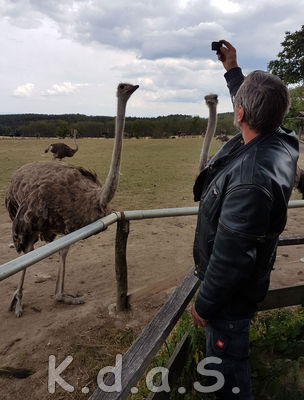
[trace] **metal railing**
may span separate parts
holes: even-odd
[[[70,245],[87,238],[97,233],[102,231],[107,227],[121,220],[122,218],[128,221],[144,219],[169,217],[182,216],[197,215],[198,211],[198,206],[193,207],[173,208],[159,209],[135,210],[120,212],[114,212],[82,228],[38,248],[28,253],[18,257],[0,266],[0,281],[1,281],[23,270]],[[297,208],[304,207],[304,200],[293,200],[288,203],[288,208]]]

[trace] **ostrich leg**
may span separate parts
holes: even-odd
[[[21,276],[17,289],[14,293],[13,297],[10,304],[9,310],[12,311],[15,309],[15,313],[18,318],[22,316],[23,310],[22,304],[23,286],[25,275],[26,269],[24,269],[21,274]]]
[[[22,302],[23,290],[23,286],[25,277],[26,269],[24,269],[21,274],[21,277],[17,287],[17,289],[14,293],[13,297],[10,304],[9,311],[13,311],[15,308],[15,313],[17,317],[18,318],[22,316],[23,310]],[[34,249],[34,245],[31,243],[27,248],[25,252],[23,253],[28,253]]]
[[[59,252],[61,260],[58,272],[56,284],[55,294],[55,298],[57,302],[62,302],[66,304],[81,304],[85,303],[84,296],[74,296],[69,294],[65,294],[64,291],[65,269],[66,262],[66,258],[69,250],[69,247],[65,248]]]

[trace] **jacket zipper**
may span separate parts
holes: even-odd
[[[225,197],[227,196],[234,191],[238,190],[241,186],[241,188],[246,188],[250,189],[253,188],[257,188],[266,194],[271,200],[272,202],[273,200],[273,198],[271,194],[268,190],[261,186],[254,184],[240,184],[236,186],[235,186],[230,189],[225,193]]]
[[[220,226],[224,229],[230,233],[235,234],[240,237],[252,240],[256,240],[260,242],[262,242],[266,239],[266,235],[251,235],[241,232],[237,230],[232,229],[226,226],[226,225],[219,221],[219,226]]]

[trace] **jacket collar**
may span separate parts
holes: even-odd
[[[283,139],[294,151],[298,151],[298,140],[295,133],[285,128],[280,127],[278,130],[271,133],[261,134],[256,137],[246,144],[245,145],[241,133],[239,133],[227,142],[210,160],[201,172],[196,179],[193,189],[194,197],[194,201],[199,201],[203,191],[203,186],[207,177],[209,182],[213,179],[211,170],[216,170],[217,172],[233,159],[248,151],[252,147],[261,143],[276,135]]]

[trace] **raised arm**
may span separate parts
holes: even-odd
[[[228,41],[224,40],[219,40],[223,45],[217,53],[218,58],[222,63],[227,72],[224,76],[225,76],[232,100],[232,102],[235,95],[237,91],[243,82],[244,80],[244,76],[241,69],[238,65],[237,60],[237,54],[236,50]]]

